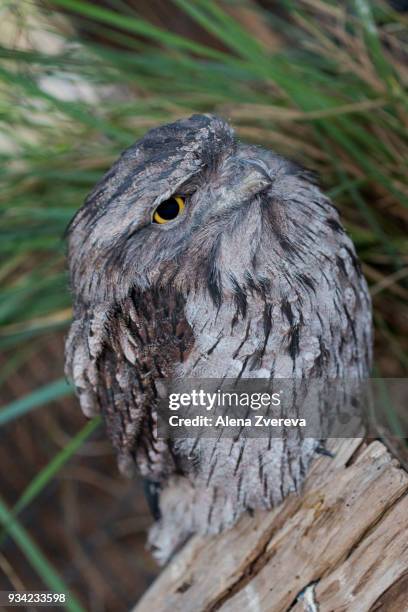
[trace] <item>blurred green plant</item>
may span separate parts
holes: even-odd
[[[151,127],[196,112],[216,112],[230,119],[241,138],[271,147],[320,172],[325,187],[337,203],[354,240],[372,288],[377,332],[377,372],[400,375],[408,370],[407,342],[408,264],[408,188],[406,182],[408,153],[407,82],[407,17],[393,11],[386,2],[362,0],[345,3],[322,0],[282,1],[279,16],[250,2],[232,3],[208,0],[173,0],[174,7],[187,14],[220,45],[203,44],[151,24],[124,2],[112,0],[107,7],[79,0],[54,0],[43,10],[29,3],[5,3],[1,11],[2,21],[8,23],[8,43],[0,47],[0,107],[1,209],[0,252],[1,260],[0,347],[7,352],[7,364],[0,380],[6,380],[27,356],[41,334],[66,328],[70,319],[70,299],[64,261],[64,228],[93,185],[121,151]],[[62,395],[68,389],[60,380],[2,409],[1,424]],[[238,7],[249,9],[252,17],[245,26],[239,18]],[[41,477],[34,486],[37,493],[49,480]],[[64,456],[64,463],[78,447],[74,444]],[[54,476],[58,471],[52,468],[44,473]]]
[[[69,442],[62,450],[58,452],[52,460],[41,470],[36,475],[26,488],[9,514],[9,520],[4,522],[3,527],[3,534],[0,530],[0,544],[4,535],[10,532],[18,514],[34,500],[50,482],[65,464],[101,424],[101,417],[98,416],[90,420]]]
[[[277,29],[287,40],[273,54],[219,5],[208,0],[174,2],[227,48],[223,52],[157,28],[135,14],[125,14],[78,0],[55,0],[50,4],[79,16],[105,37],[106,45],[75,37],[75,30],[59,33],[51,18],[36,10],[34,22],[24,10],[17,21],[28,37],[40,27],[59,37],[56,52],[7,46],[0,48],[2,101],[1,123],[3,128],[1,213],[2,301],[0,306],[1,348],[17,346],[46,331],[63,328],[70,321],[70,300],[63,263],[63,230],[93,184],[124,147],[129,145],[151,126],[197,111],[214,111],[229,117],[242,137],[271,146],[319,170],[326,187],[332,189],[372,281],[378,283],[391,273],[407,266],[408,250],[406,235],[408,191],[405,179],[408,150],[406,40],[402,35],[407,20],[382,4],[356,0],[348,9],[331,2],[285,2],[286,18],[259,9],[257,17],[270,27],[271,39]],[[406,303],[405,273],[383,290],[396,300]],[[90,100],[81,96],[83,87],[91,88]],[[393,321],[379,309],[377,313],[392,325]]]
[[[81,612],[85,610],[72,594],[67,586],[47,560],[39,548],[19,522],[17,516],[29,504],[34,500],[56,475],[63,466],[99,426],[102,418],[96,417],[88,422],[53,459],[40,471],[26,488],[11,512],[0,498],[0,523],[3,528],[3,532],[0,531],[0,545],[7,533],[15,541],[45,584],[50,590],[56,593],[64,593],[67,599],[64,608],[70,612]]]
[[[70,612],[84,612],[84,608],[81,605],[71,593],[66,585],[58,575],[30,536],[17,520],[13,519],[12,515],[5,504],[0,497],[0,524],[8,525],[8,532],[12,538],[18,545],[51,592],[58,593],[64,593],[67,599],[64,608]]]

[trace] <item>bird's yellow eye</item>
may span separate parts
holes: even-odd
[[[185,205],[185,201],[183,197],[179,196],[173,196],[168,199],[160,203],[153,213],[153,223],[163,224],[167,223],[173,220],[181,214],[184,209]]]

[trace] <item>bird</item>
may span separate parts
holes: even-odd
[[[341,223],[338,210],[320,188],[316,173],[272,151],[240,141],[227,121],[213,114],[196,114],[150,130],[138,142],[126,149],[94,188],[68,226],[68,259],[74,316],[66,341],[66,374],[73,383],[85,416],[101,414],[116,453],[121,474],[141,474],[155,520],[148,535],[148,546],[160,565],[166,563],[193,534],[216,534],[233,527],[244,513],[270,509],[292,493],[301,495],[302,485],[316,452],[326,454],[324,440],[300,435],[297,429],[291,438],[232,437],[171,439],[158,435],[159,406],[165,381],[202,380],[270,381],[345,380],[361,381],[369,376],[372,358],[372,317],[370,296],[353,243]]]

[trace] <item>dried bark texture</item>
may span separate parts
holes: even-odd
[[[355,439],[331,441],[330,447],[335,453],[334,459],[323,457],[316,461],[307,479],[302,496],[291,496],[272,511],[256,513],[254,517],[246,516],[231,530],[210,538],[194,537],[165,569],[135,608],[133,612],[190,612],[220,610],[224,612],[243,610],[254,612],[329,612],[401,611],[407,609],[408,544],[406,535],[408,526],[408,475],[379,441],[368,443]]]

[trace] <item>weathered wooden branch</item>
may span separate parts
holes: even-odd
[[[133,612],[190,612],[221,610],[225,612],[288,612],[327,612],[408,611],[408,475],[379,441],[331,440],[329,446],[335,454],[334,459],[320,457],[314,464],[301,496],[291,496],[282,505],[271,511],[243,517],[235,528],[216,537],[192,539],[164,570],[136,607]]]

